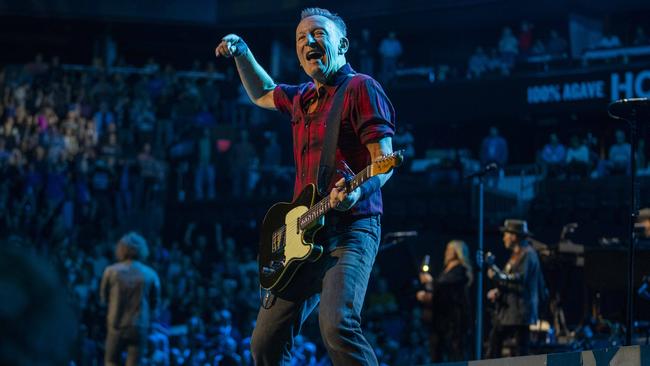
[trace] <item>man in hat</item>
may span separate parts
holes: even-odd
[[[528,230],[527,221],[508,219],[500,229],[503,234],[504,247],[510,251],[511,255],[503,271],[493,265],[488,271],[488,277],[493,280],[496,286],[487,293],[488,299],[496,304],[487,357],[492,358],[501,357],[503,342],[506,338],[515,337],[516,345],[510,356],[520,356],[528,354],[529,334],[529,325],[535,323],[538,319],[538,306],[540,297],[544,292],[544,282],[537,253],[526,239],[532,235]]]

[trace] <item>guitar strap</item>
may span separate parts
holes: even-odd
[[[333,98],[332,107],[326,121],[326,128],[325,137],[322,145],[320,162],[318,174],[318,191],[321,196],[325,196],[329,193],[327,190],[336,169],[335,161],[336,149],[339,134],[343,103],[346,89],[354,74],[348,74],[346,79],[340,84]]]

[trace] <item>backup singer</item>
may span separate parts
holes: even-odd
[[[279,111],[291,119],[296,174],[294,188],[294,199],[309,183],[317,183],[320,155],[325,133],[325,124],[336,90],[346,79],[351,78],[345,90],[336,155],[336,161],[356,172],[364,168],[373,161],[392,152],[391,138],[394,134],[395,118],[393,107],[380,85],[369,76],[356,73],[346,61],[346,54],[349,48],[345,23],[339,16],[324,9],[310,8],[303,11],[295,35],[296,54],[301,67],[313,81],[297,85],[276,84],[258,63],[242,38],[233,34],[225,36],[215,50],[217,57],[234,57],[239,75],[250,99],[259,107]],[[275,297],[269,306],[261,306],[251,343],[253,357],[257,365],[278,365],[290,363],[292,342],[305,320],[319,302],[319,323],[322,338],[334,365],[377,365],[377,358],[361,330],[360,314],[369,278],[380,240],[380,216],[382,212],[381,186],[388,180],[391,173],[375,176],[349,194],[345,194],[344,179],[333,179],[328,188],[330,205],[337,209],[325,217],[325,227],[318,231],[316,239],[325,249],[325,253],[313,264],[302,266],[296,275],[297,281],[290,284],[289,294]]]
[[[429,345],[432,362],[459,361],[466,359],[467,332],[471,323],[469,319],[469,296],[468,291],[473,279],[472,267],[470,262],[468,246],[462,241],[455,240],[448,242],[444,256],[444,267],[442,271],[435,279],[427,272],[421,272],[420,281],[426,289],[417,292],[417,300],[424,305],[424,313],[428,319],[424,319],[428,324],[430,331]]]

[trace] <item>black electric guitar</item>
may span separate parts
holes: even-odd
[[[308,184],[292,203],[277,203],[269,209],[262,223],[258,262],[261,287],[276,294],[281,294],[290,282],[296,272],[304,263],[316,261],[323,252],[322,246],[314,244],[314,234],[325,225],[324,216],[331,208],[329,202],[329,196],[317,201],[318,196],[315,184]],[[374,176],[388,172],[402,163],[403,159],[403,151],[397,151],[381,158],[368,166],[350,180],[346,186],[346,192],[351,192],[370,178]]]

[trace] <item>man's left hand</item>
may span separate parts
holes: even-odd
[[[419,277],[420,283],[425,285],[433,283],[433,276],[429,273],[424,272],[420,272]]]
[[[342,178],[338,181],[337,181],[329,196],[329,202],[331,207],[339,211],[346,211],[353,207],[359,199],[361,195],[361,190],[358,188],[351,192],[347,194],[345,188],[346,184],[344,178]]]
[[[493,288],[488,291],[487,296],[488,300],[492,301],[490,302],[495,302],[499,296],[500,294],[498,288]]]

